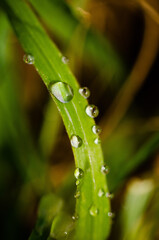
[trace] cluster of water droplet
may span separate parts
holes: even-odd
[[[98,116],[99,112],[98,108],[94,105],[88,105],[85,110],[87,115],[92,118],[96,118]],[[90,92],[88,88],[86,87],[81,88],[79,90],[79,94],[80,92],[81,96],[87,99],[90,95]],[[92,130],[93,133],[99,135],[101,132],[102,131],[100,127],[96,125],[93,125]],[[94,139],[94,143],[96,144],[100,144],[101,142],[100,138],[98,137]]]
[[[72,87],[68,84],[67,83],[58,81],[52,84],[50,84],[50,89],[51,93],[56,99],[62,103],[66,103],[70,102],[73,98],[74,97],[74,93]],[[74,196],[77,200],[80,196],[80,192],[78,188],[81,182],[84,175],[84,171],[80,168],[76,168],[74,174],[74,175],[76,179],[77,190]],[[99,112],[98,108],[94,105],[88,105],[85,110],[86,114],[90,117],[92,118],[96,118],[98,116]],[[71,141],[71,145],[75,148],[77,148],[81,147],[83,142],[81,138],[80,137],[76,135],[72,135],[70,141]],[[86,99],[90,97],[90,92],[88,88],[84,87],[79,89],[79,94]],[[30,54],[25,54],[23,58],[24,62],[28,64],[34,64],[34,57]],[[89,210],[90,215],[94,217],[98,215],[99,213],[99,209],[94,205],[92,205]],[[98,192],[98,197],[102,197],[106,196],[107,198],[111,198],[114,196],[113,195],[109,193],[105,193],[105,192],[101,187]],[[94,134],[99,135],[102,131],[100,127],[96,125],[93,125],[91,130]],[[110,173],[109,172],[109,167],[105,165],[101,165],[101,173],[106,174]],[[61,61],[65,64],[66,64],[70,61],[67,57],[63,56]],[[95,138],[94,143],[97,144],[101,143],[99,136]],[[113,217],[115,215],[111,212],[107,212],[109,217]],[[76,216],[72,216],[73,221],[78,219],[78,217]]]
[[[78,186],[79,186],[81,182],[83,177],[84,177],[84,171],[80,168],[76,168],[74,172],[74,177],[75,175],[77,188],[75,195],[74,196],[76,199],[80,197],[80,192],[78,188]]]

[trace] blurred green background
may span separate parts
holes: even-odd
[[[109,164],[110,170],[108,181],[110,192],[115,194],[111,204],[115,216],[112,222],[112,231],[109,239],[118,240],[159,240],[159,234],[159,151],[159,56],[159,0],[109,0],[105,1],[85,0],[60,0],[34,1],[29,1],[41,22],[50,36],[54,40],[64,56],[68,58],[68,64],[82,86],[87,86],[91,92],[89,102],[98,106],[100,111],[97,123],[103,130],[101,135],[103,152],[105,159]],[[1,233],[2,239],[28,239],[32,231],[30,239],[47,239],[48,226],[58,211],[64,208],[67,212],[67,216],[61,216],[68,221],[74,212],[75,201],[73,196],[76,188],[73,175],[74,161],[70,144],[60,116],[45,87],[33,66],[27,65],[22,61],[24,53],[13,32],[4,13],[0,9],[0,187]],[[67,239],[66,236],[56,235],[57,239]],[[50,208],[51,214],[43,210],[46,206]],[[68,223],[62,229],[68,228]]]

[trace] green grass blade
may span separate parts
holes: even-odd
[[[137,180],[132,181],[128,187],[126,194],[124,206],[120,214],[120,221],[122,232],[120,239],[130,240],[134,240],[137,239],[137,234],[139,225],[142,218],[147,208],[150,203],[151,198],[154,191],[154,184],[152,180],[151,179],[143,180],[135,179]]]
[[[71,233],[73,231],[75,223],[71,217],[72,216],[70,216],[65,212],[61,211],[54,219],[52,223],[50,234],[50,237],[53,237],[55,239],[62,240],[66,239],[66,235],[68,238],[68,233]]]
[[[38,210],[38,215],[36,223],[36,225],[29,238],[29,240],[46,240],[50,233],[50,230],[51,224],[54,218],[62,209],[64,204],[62,200],[55,195],[53,194],[49,194],[43,196],[40,202]]]
[[[39,141],[40,148],[42,149],[43,154],[47,157],[49,157],[55,146],[57,137],[59,133],[61,124],[61,118],[59,114],[56,106],[54,102],[50,99],[48,104],[46,108],[45,115],[41,131]]]
[[[123,158],[120,158],[120,162],[116,163],[115,159],[110,162],[111,173],[109,174],[108,179],[110,190],[113,191],[119,187],[124,181],[128,175],[129,175],[138,167],[152,155],[159,147],[159,134],[157,133],[153,133],[149,138],[148,140],[144,141],[144,142],[137,151],[138,152],[133,153],[133,151],[136,147],[136,141],[131,143],[131,142],[126,140],[127,144],[123,146],[123,151],[121,148],[121,151],[125,152],[126,155],[123,154]]]
[[[84,170],[84,176],[81,183],[78,188],[80,192],[80,196],[77,200],[76,208],[76,212],[79,217],[76,226],[76,232],[75,239],[78,240],[88,239],[95,240],[104,240],[109,235],[110,225],[110,219],[107,214],[110,210],[110,206],[109,199],[105,197],[99,197],[98,193],[101,188],[107,193],[108,189],[106,182],[105,175],[101,173],[101,167],[103,164],[103,158],[100,144],[94,144],[95,136],[91,129],[94,124],[93,119],[86,115],[85,109],[88,104],[86,100],[79,93],[79,85],[67,66],[62,61],[62,56],[58,50],[49,38],[28,6],[23,1],[19,0],[11,1],[13,0],[3,0],[1,2],[20,41],[25,51],[33,56],[35,60],[35,66],[50,92],[50,84],[53,84],[59,81],[69,84],[73,90],[73,99],[67,103],[63,103],[59,101],[53,96],[52,96],[57,105],[63,119],[63,120],[70,139],[73,134],[81,137],[83,143],[81,147],[72,149],[75,157],[76,166]],[[90,207],[93,205],[98,209],[97,216],[90,215]]]
[[[123,63],[111,44],[108,39],[104,38],[99,33],[92,29],[88,30],[84,25],[82,26],[81,22],[75,17],[70,8],[65,1],[53,0],[44,0],[46,1],[40,0],[37,1],[33,0],[29,0],[33,6],[46,22],[53,30],[58,37],[63,40],[65,44],[70,42],[76,31],[79,26],[86,34],[85,41],[84,46],[85,44],[84,51],[89,61],[92,60],[102,73],[102,74],[106,75],[108,80],[114,80],[113,83],[120,81],[124,77],[125,73],[125,68]],[[71,45],[76,53],[81,50],[78,46],[78,40],[77,43]]]
[[[12,59],[13,53],[12,49],[9,45],[9,39],[11,31],[9,24],[5,16],[1,12],[0,19],[0,82],[0,149],[1,159],[6,158],[5,161],[7,161],[9,165],[13,164],[18,171],[19,177],[20,175],[24,182],[31,182],[38,191],[44,184],[44,179],[45,171],[44,165],[41,160],[41,155],[35,150],[30,133],[28,130],[25,117],[20,105],[14,81],[17,76],[16,70],[14,67],[14,60]],[[7,154],[2,153],[4,148],[7,148]],[[37,185],[37,181],[42,184]]]

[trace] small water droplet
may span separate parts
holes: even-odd
[[[94,205],[92,205],[89,211],[90,215],[95,217],[96,216],[99,214],[99,209]]]
[[[68,64],[69,63],[69,59],[65,56],[62,56],[62,61],[64,64]]]
[[[32,65],[30,64],[34,64],[35,60],[34,62],[34,57],[30,54],[25,54],[23,57],[23,61],[26,63]]]
[[[67,235],[69,233],[65,231],[64,234]]]
[[[95,134],[99,134],[103,131],[102,130],[99,126],[95,125],[92,127],[92,129],[93,133]]]
[[[75,192],[74,196],[77,200],[80,196],[80,191],[76,191],[76,194]]]
[[[79,136],[75,135],[74,134],[71,138],[71,145],[76,148],[79,148],[82,144],[82,140]]]
[[[72,218],[73,222],[74,221],[78,220],[78,215],[73,215]]]
[[[95,144],[100,144],[101,142],[102,141],[98,138],[97,137],[94,141]]]
[[[110,169],[109,168],[108,166],[104,164],[103,166],[102,164],[101,171],[103,174],[108,174]]]
[[[74,95],[73,90],[67,83],[61,82],[57,82],[53,84],[51,84],[50,88],[51,92],[55,97],[57,99],[61,102],[63,103],[67,103],[71,101]]]
[[[106,197],[111,199],[115,196],[114,195],[108,192],[106,193]]]
[[[74,175],[77,180],[82,178],[84,175],[84,171],[80,168],[76,168],[74,172]]]
[[[90,90],[86,87],[81,88],[79,89],[79,93],[80,93],[82,97],[87,98],[85,99],[89,98],[90,94]]]
[[[78,186],[80,184],[80,180],[78,179],[76,182],[76,186]]]
[[[108,212],[108,217],[113,218],[115,215],[113,212]]]
[[[99,197],[103,197],[105,194],[104,190],[101,188],[100,190],[99,188],[98,195]]]
[[[88,105],[86,108],[86,113],[89,117],[94,118],[98,116],[99,112],[98,108],[94,105]]]

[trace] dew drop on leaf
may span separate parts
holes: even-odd
[[[57,82],[55,83],[50,85],[50,90],[52,94],[53,94],[55,98],[59,100],[59,101],[63,103],[67,103],[71,101],[74,95],[73,90],[67,83],[61,82]]]
[[[99,209],[94,205],[93,204],[89,210],[90,215],[95,217],[96,216],[99,214]]]
[[[82,97],[87,98],[85,99],[89,98],[90,94],[90,90],[86,87],[81,88],[79,89],[79,93],[80,93]]]
[[[103,197],[105,194],[104,190],[101,188],[100,190],[99,188],[98,195],[99,197]]]
[[[74,172],[74,175],[77,180],[83,178],[84,174],[84,171],[80,168],[76,168]]]
[[[76,191],[76,194],[75,192],[74,196],[77,200],[80,196],[80,191]]]
[[[115,196],[114,195],[108,192],[107,191],[106,196],[107,198],[111,199]]]
[[[108,217],[113,218],[115,215],[113,212],[108,212]]]
[[[78,186],[80,184],[80,180],[78,179],[76,182],[76,186]]]
[[[88,105],[86,108],[86,113],[89,117],[94,118],[98,116],[99,112],[98,108],[94,105]]]
[[[110,169],[109,168],[108,166],[104,164],[103,166],[102,164],[101,171],[103,174],[108,174]]]
[[[23,61],[26,63],[31,65],[34,64],[35,60],[34,62],[34,57],[30,54],[25,54],[23,57]]]
[[[73,215],[72,218],[73,221],[79,220],[77,219],[79,218],[78,215]]]
[[[65,56],[62,56],[62,61],[64,64],[68,64],[69,63],[69,59]]]
[[[95,144],[100,144],[101,142],[102,141],[98,138],[97,137],[94,141]]]
[[[75,135],[74,134],[71,138],[71,145],[76,148],[79,148],[82,144],[83,143],[81,138],[79,136]]]
[[[99,134],[103,131],[102,130],[99,126],[95,125],[92,127],[92,132],[95,134]]]

